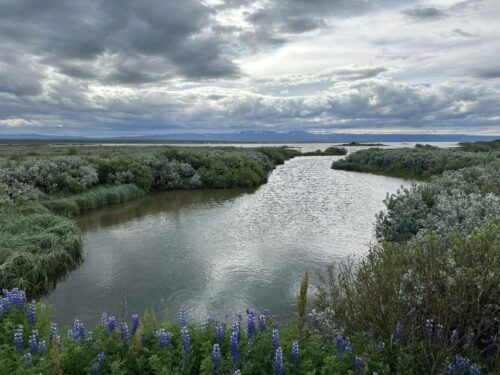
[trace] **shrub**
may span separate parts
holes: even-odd
[[[468,152],[458,148],[452,148],[448,149],[423,146],[423,147],[390,149],[372,148],[358,151],[349,155],[344,159],[336,161],[332,164],[332,168],[337,169],[364,172],[378,173],[400,177],[406,177],[423,179],[427,179],[434,175],[440,174],[448,170],[455,170],[475,165],[483,165],[499,159],[500,157],[500,152],[488,152],[482,153]]]
[[[403,189],[387,197],[384,201],[388,210],[380,212],[377,216],[376,233],[378,238],[390,241],[405,241],[417,235],[421,236],[435,232],[459,231],[465,233],[469,233],[476,228],[482,226],[489,220],[500,223],[500,200],[499,196],[500,188],[500,163],[495,162],[485,166],[475,166],[455,171],[446,172],[439,176],[433,177],[429,183],[420,185],[415,185],[408,189]]]
[[[393,336],[397,341],[395,328],[399,323],[404,329],[404,341],[422,370],[432,372],[443,358],[452,356],[454,352],[465,353],[474,347],[486,352],[489,338],[498,332],[500,311],[500,258],[497,253],[500,246],[500,226],[490,224],[469,236],[453,232],[445,236],[433,235],[405,244],[384,243],[372,246],[367,257],[358,264],[347,262],[331,267],[321,277],[316,303],[320,326],[343,330],[348,334],[359,332],[368,332],[382,342],[390,342]],[[446,346],[453,341],[452,349]]]
[[[93,164],[81,158],[72,156],[65,157],[56,157],[49,159],[40,160],[36,159],[28,159],[9,167],[5,168],[0,174],[0,182],[12,186],[22,184],[30,185],[39,190],[45,193],[51,194],[59,192],[70,192],[75,193],[84,191],[87,188],[98,183],[98,177],[97,172]]]
[[[145,190],[149,191],[152,181],[151,171],[145,166],[131,159],[118,157],[114,157],[110,159],[103,159],[95,158],[94,160],[97,166],[98,176],[101,183],[113,184],[128,183],[133,183]]]

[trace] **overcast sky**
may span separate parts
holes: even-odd
[[[220,132],[256,130],[377,133],[382,132],[500,134],[500,0],[431,1],[371,0],[140,0],[0,0],[0,133],[25,133],[103,135],[161,134],[172,132]]]

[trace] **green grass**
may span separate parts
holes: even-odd
[[[19,287],[29,291],[33,294],[49,289],[58,275],[63,274],[75,267],[81,261],[81,238],[80,231],[76,223],[66,218],[54,214],[36,202],[24,205],[14,205],[10,204],[0,205],[0,288],[6,288]]]
[[[94,209],[105,206],[123,203],[147,195],[146,191],[133,184],[97,187],[81,194],[67,196],[65,197],[49,197],[40,201],[41,204],[53,212],[65,216],[75,216],[87,210]]]

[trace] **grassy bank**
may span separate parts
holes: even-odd
[[[40,200],[40,203],[54,213],[69,217],[77,215],[87,210],[105,206],[123,203],[146,195],[148,193],[134,184],[126,184],[111,186],[94,188],[84,193],[71,195],[64,197],[50,197]]]
[[[75,267],[81,259],[81,241],[80,232],[77,226],[73,221],[54,214],[36,202],[17,205],[0,205],[0,284],[2,288],[21,287],[34,293],[48,289],[60,274],[64,274]]]
[[[80,234],[77,227],[69,218],[84,211],[108,205],[122,203],[145,195],[153,191],[189,189],[256,187],[266,182],[269,173],[278,165],[300,153],[284,148],[263,148],[249,149],[229,147],[217,148],[161,147],[114,147],[80,146],[51,147],[47,145],[0,146],[0,207],[2,211],[0,270],[0,288],[21,287],[31,294],[47,290],[56,274],[64,275],[66,271],[74,267],[80,256]]]
[[[467,144],[457,148],[439,148],[427,145],[423,146],[419,145],[413,148],[382,149],[378,148],[371,148],[350,154],[345,158],[332,164],[333,169],[380,174],[396,177],[426,180],[445,171],[456,170],[470,166],[487,164],[500,158],[500,150],[497,146],[500,142],[495,141],[479,144]]]

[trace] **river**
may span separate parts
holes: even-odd
[[[341,157],[302,157],[291,159],[273,171],[267,183],[255,190],[213,190],[161,192],[129,203],[104,208],[89,212],[78,219],[84,238],[84,263],[66,277],[45,300],[55,306],[55,321],[66,324],[77,318],[87,323],[97,322],[103,312],[120,316],[153,310],[159,317],[166,313],[175,320],[180,305],[185,304],[190,320],[202,322],[211,317],[224,320],[227,313],[229,320],[249,307],[268,309],[281,320],[294,314],[297,291],[304,271],[314,271],[352,255],[359,257],[367,252],[367,243],[373,239],[373,225],[376,213],[384,207],[383,200],[387,193],[409,183],[399,179],[361,173],[331,170],[331,162]]]

